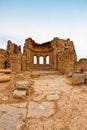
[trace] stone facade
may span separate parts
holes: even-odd
[[[52,40],[45,43],[39,44],[37,43],[33,40],[31,38],[25,39],[25,41],[23,49],[23,54],[21,51],[21,46],[15,45],[17,44],[10,42],[12,41],[8,41],[7,46],[7,50],[0,49],[0,68],[9,68],[16,72],[27,71],[31,70],[32,71],[38,71],[36,70],[43,71],[58,71],[63,74],[67,74],[75,72],[80,64],[83,63],[83,61],[79,61],[80,63],[77,62],[77,57],[73,43],[70,39],[64,40],[65,39],[60,39],[56,37]]]

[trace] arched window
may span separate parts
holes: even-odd
[[[44,57],[40,56],[39,59],[39,64],[44,64]]]
[[[46,56],[46,64],[49,64],[49,56]]]
[[[37,64],[37,56],[34,56],[34,64]]]

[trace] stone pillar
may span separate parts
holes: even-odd
[[[46,64],[46,55],[44,58],[44,64]]]
[[[37,63],[39,66],[39,56],[37,56]]]

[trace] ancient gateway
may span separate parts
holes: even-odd
[[[87,71],[87,59],[80,59],[77,63],[77,57],[74,45],[72,41],[69,40],[71,39],[63,40],[65,39],[60,39],[56,37],[52,40],[45,43],[39,44],[38,44],[33,40],[31,38],[25,39],[25,41],[23,49],[23,54],[21,51],[21,46],[16,45],[18,44],[13,43],[10,41],[7,42],[7,48],[6,50],[2,49],[0,49],[0,69],[6,68],[5,69],[9,68],[13,70],[14,71],[18,72],[25,71],[58,71],[63,74],[67,74],[75,72]]]

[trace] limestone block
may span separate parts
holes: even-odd
[[[34,97],[33,100],[34,101],[41,101],[44,97],[44,95],[38,95]]]
[[[23,103],[17,103],[13,104],[15,103],[9,104],[0,104],[0,115],[1,113],[0,120],[0,130],[19,130],[20,127],[24,124],[23,120],[26,116],[27,108],[26,110],[26,105],[24,105],[28,103],[25,102]]]
[[[28,108],[28,113],[27,117],[38,118],[42,116],[47,117],[48,117],[55,113],[54,107],[54,103],[52,102],[45,102],[47,101],[40,103],[41,104],[31,101],[30,102]]]
[[[27,90],[21,90],[17,89],[13,91],[13,96],[14,98],[25,99],[27,94]]]
[[[71,79],[72,80],[72,84],[76,85],[79,84],[83,84],[85,79],[85,75],[83,74],[74,74]]]
[[[14,85],[15,89],[17,89],[24,90],[22,89],[27,90],[29,89],[29,82],[25,80],[23,81],[17,81]]]
[[[47,100],[49,101],[54,100],[58,100],[59,98],[60,97],[56,94],[52,94],[54,95],[47,95]]]

